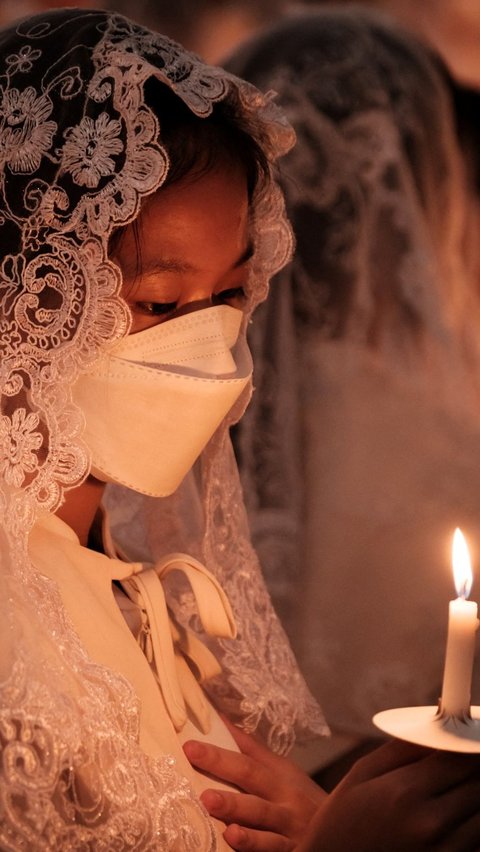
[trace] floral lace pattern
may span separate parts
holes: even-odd
[[[62,151],[62,169],[70,172],[75,183],[92,189],[97,187],[101,177],[111,175],[115,169],[115,162],[112,156],[120,153],[123,149],[123,142],[118,138],[121,132],[121,123],[116,120],[110,120],[107,113],[103,113],[94,121],[88,116],[83,118],[79,125],[71,129]]]
[[[176,773],[174,758],[148,759],[138,749],[138,709],[131,687],[117,675],[99,668],[87,660],[79,642],[69,642],[68,659],[62,646],[46,649],[45,658],[48,663],[48,692],[24,651],[31,625],[19,631],[18,608],[15,630],[15,661],[9,679],[0,685],[0,743],[2,750],[3,776],[0,786],[0,842],[3,849],[68,849],[215,850],[216,844],[213,829],[202,807],[185,780]],[[35,591],[39,606],[36,617],[53,626],[52,636],[70,633],[69,625],[61,621],[62,604],[51,582],[33,575],[30,591]],[[83,672],[80,706],[66,687],[79,667]],[[17,608],[25,603],[15,594]],[[58,732],[67,730],[70,735],[59,737]],[[94,752],[86,744],[94,742]],[[100,700],[103,713],[98,712]]]
[[[38,431],[34,431],[39,424],[39,419],[37,415],[31,412],[27,415],[24,408],[15,409],[11,418],[3,415],[0,419],[0,437],[5,455],[1,462],[3,475],[7,484],[20,488],[23,483],[27,473],[32,472],[35,468],[36,460],[34,452],[39,449],[43,440],[42,436]]]
[[[24,20],[0,34],[0,245],[7,247],[0,258],[0,426],[1,590],[0,733],[4,771],[0,779],[0,844],[4,849],[212,850],[217,847],[212,823],[169,757],[149,761],[138,745],[139,707],[129,683],[88,659],[62,607],[55,585],[36,573],[27,556],[27,535],[39,511],[55,511],[65,490],[79,484],[88,472],[89,456],[82,439],[83,415],[71,402],[70,386],[103,348],[129,332],[130,314],[120,295],[120,271],[108,258],[108,241],[112,231],[137,217],[142,199],[162,185],[169,164],[156,117],[144,100],[144,83],[153,76],[170,88],[200,117],[208,116],[217,100],[228,98],[244,126],[258,138],[270,161],[292,144],[292,132],[272,103],[248,85],[218,69],[208,67],[174,43],[115,15],[92,11],[60,10]],[[216,693],[228,708],[251,728],[260,724],[273,745],[290,745],[295,725],[299,731],[321,728],[321,715],[308,698],[257,573],[239,506],[239,520],[220,521],[228,491],[240,503],[237,471],[231,466],[225,422],[206,453],[200,480],[204,513],[198,534],[192,516],[173,512],[174,523],[186,526],[181,550],[204,551],[232,603],[241,638],[225,654],[224,675]],[[251,308],[265,296],[269,276],[289,258],[292,242],[278,190],[266,180],[255,203],[255,256],[249,290]],[[173,503],[158,501],[152,505],[156,529]],[[266,627],[260,639],[249,625],[260,613]],[[236,570],[250,575],[249,597]],[[225,493],[209,481],[219,476],[225,481]],[[119,510],[136,504],[131,492]],[[262,674],[269,686],[264,699],[261,694]]]
[[[53,103],[47,95],[37,96],[36,90],[31,86],[21,92],[15,88],[8,89],[4,92],[1,105],[2,119],[2,128],[0,132],[0,148],[3,162],[9,166],[12,171],[27,174],[31,174],[39,168],[43,155],[49,150],[56,127],[56,123],[48,119],[53,109]]]

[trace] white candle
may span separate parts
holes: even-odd
[[[468,548],[461,531],[457,528],[454,534],[452,550],[453,569],[456,589],[458,597],[449,603],[449,613],[447,643],[442,693],[439,707],[441,716],[451,716],[462,718],[470,716],[471,690],[472,673],[475,649],[475,636],[478,625],[477,612],[477,603],[467,600],[472,586],[472,573]]]

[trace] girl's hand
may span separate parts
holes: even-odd
[[[398,741],[393,741],[360,759],[320,807],[303,842],[296,848],[296,852],[372,852],[426,852],[475,852],[480,849],[480,762],[478,756],[432,751]]]
[[[290,852],[305,836],[306,828],[326,795],[305,773],[289,760],[275,755],[254,737],[246,734],[224,719],[240,749],[240,753],[195,741],[185,742],[184,749],[187,757],[195,767],[237,787],[239,792],[208,790],[203,793],[201,798],[209,813],[228,825],[223,837],[233,849],[261,852]]]

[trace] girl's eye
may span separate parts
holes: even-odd
[[[135,309],[139,312],[154,317],[167,315],[175,311],[177,307],[177,302],[170,302],[166,303],[146,301],[140,301],[135,303]],[[240,307],[246,299],[245,290],[240,286],[226,289],[212,296],[212,305],[229,304]]]
[[[223,304],[228,303],[241,304],[246,300],[246,295],[243,287],[240,286],[232,288],[226,289],[218,293],[213,295],[212,300],[213,304]]]
[[[135,305],[140,311],[153,316],[159,316],[167,314],[175,310],[177,302],[166,303],[146,302],[139,302]]]

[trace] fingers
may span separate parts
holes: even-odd
[[[305,808],[317,808],[326,794],[304,771],[287,758],[272,754],[268,749],[249,735],[236,728],[235,738],[245,760],[239,762],[239,753],[196,741],[188,741],[184,746],[185,753],[192,764],[211,775],[234,784],[246,792],[261,796],[271,801],[303,800]]]
[[[271,793],[268,798],[274,798],[273,792],[277,786],[276,781],[270,770],[247,755],[208,744],[195,741],[189,741],[184,744],[185,754],[191,763],[196,767],[211,775],[235,785],[240,789],[252,794],[265,797],[267,792]]]
[[[480,812],[473,815],[460,826],[452,832],[448,839],[442,847],[440,852],[477,852],[480,848]]]
[[[398,776],[404,778],[404,782],[422,791],[423,795],[440,796],[479,775],[480,771],[480,762],[477,756],[466,754],[460,754],[443,751],[438,751],[429,755],[412,766],[406,766],[398,771]]]
[[[295,847],[292,841],[284,837],[268,832],[262,832],[230,824],[224,833],[224,838],[233,849],[242,852],[291,852]]]
[[[480,782],[461,786],[444,796],[429,800],[425,805],[413,809],[413,818],[409,827],[408,822],[409,816],[403,825],[407,825],[408,846],[401,844],[400,849],[405,848],[419,850],[434,849],[438,852],[477,852],[480,848],[480,814],[477,809],[480,795]]]
[[[438,796],[463,783],[480,771],[480,757],[476,755],[462,754],[444,751],[436,751],[394,739],[358,760],[339,785],[340,789],[347,789],[362,783],[385,777],[385,782],[393,783],[398,790],[419,790],[422,796]]]
[[[295,818],[295,814],[287,807],[269,802],[258,797],[246,794],[232,793],[226,791],[208,790],[203,792],[200,798],[210,814],[226,823],[237,823],[243,826],[266,830],[290,837],[299,837],[304,827]]]
[[[473,777],[464,783],[458,786],[444,794],[432,800],[433,807],[442,814],[443,822],[448,829],[452,829],[457,826],[464,825],[470,825],[468,831],[474,831],[476,825],[478,830],[478,823],[475,823],[475,819],[480,819],[480,779]],[[477,840],[480,840],[480,838],[477,834]],[[480,849],[480,842],[478,844]]]
[[[268,769],[271,778],[275,778],[274,788],[277,798],[283,795],[288,797],[287,789],[294,790],[311,800],[316,808],[327,793],[317,784],[297,765],[288,758],[275,754],[253,735],[246,733],[234,725],[227,719],[222,717],[242,753],[247,755]],[[270,797],[271,797],[272,784],[270,780]]]
[[[358,784],[378,777],[401,767],[418,762],[433,752],[429,749],[399,740],[392,740],[380,746],[356,762],[346,777],[350,783]]]

